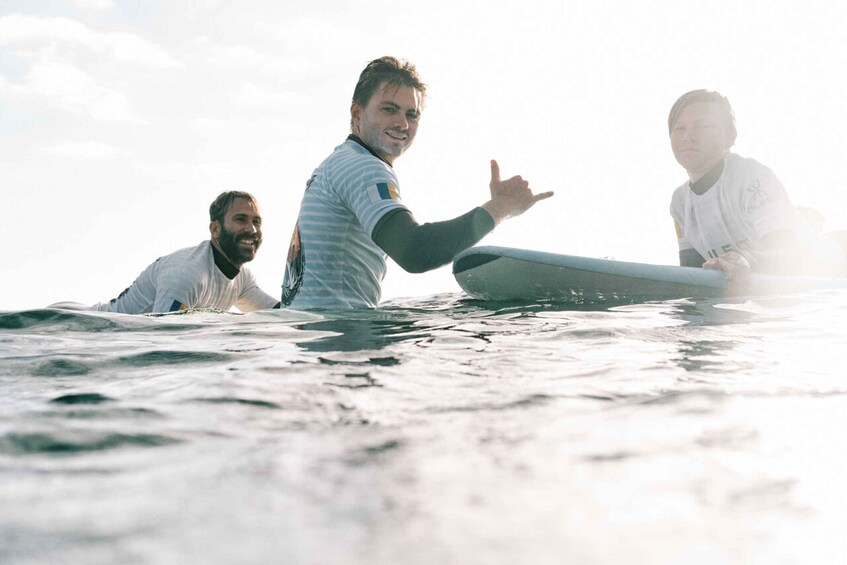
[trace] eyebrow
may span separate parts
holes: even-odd
[[[402,106],[393,101],[389,100],[384,100],[380,103],[383,108],[390,108],[396,110],[402,110]],[[410,107],[404,112],[408,115],[411,114],[415,117],[419,117],[421,114],[421,110],[417,107]]]

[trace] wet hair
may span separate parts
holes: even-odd
[[[425,97],[426,91],[426,86],[421,80],[414,65],[407,61],[389,56],[385,56],[369,62],[361,73],[353,94],[352,102],[363,107],[367,105],[374,94],[383,83],[393,86],[404,86],[411,87],[418,91]]]
[[[225,216],[231,204],[236,198],[240,198],[256,203],[255,199],[250,193],[239,191],[226,191],[217,196],[217,197],[210,206],[209,211],[210,221],[218,221],[223,224]]]
[[[668,118],[668,124],[669,134],[672,130],[673,126],[683,109],[694,103],[707,103],[716,104],[721,114],[729,138],[730,146],[734,144],[737,136],[737,132],[734,112],[727,98],[718,92],[704,89],[690,91],[684,94],[675,102],[670,111]]]

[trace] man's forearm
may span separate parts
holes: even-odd
[[[374,231],[373,239],[386,253],[406,271],[418,273],[434,269],[448,263],[461,251],[474,245],[495,227],[495,222],[487,211],[480,207],[458,217],[447,221],[422,224],[418,224],[410,212],[402,210],[390,213],[380,221]]]

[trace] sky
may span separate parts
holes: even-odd
[[[840,168],[847,154],[847,78],[843,32],[847,19],[847,5],[825,1],[624,0],[384,1],[242,1],[0,0],[0,239],[3,251],[1,310],[39,308],[62,300],[90,304],[115,297],[155,258],[208,239],[208,205],[224,190],[245,190],[257,196],[264,220],[264,244],[250,267],[266,292],[279,295],[285,257],[307,178],[348,134],[350,101],[357,77],[368,61],[387,54],[413,61],[429,91],[415,144],[395,162],[403,200],[421,222],[451,219],[488,200],[489,159],[498,159],[503,177],[520,174],[535,191],[554,190],[557,195],[501,225],[480,243],[661,264],[677,263],[676,240],[668,209],[672,190],[687,179],[670,151],[666,121],[671,104],[685,91],[707,87],[725,93],[735,109],[739,134],[734,151],[773,168],[794,202],[821,210],[830,229],[847,229],[847,182]],[[389,260],[383,300],[459,291],[448,266],[425,274],[409,275]]]

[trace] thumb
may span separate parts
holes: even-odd
[[[491,183],[500,183],[500,175],[499,166],[497,161],[492,159],[490,163],[491,165]]]
[[[555,193],[552,191],[547,191],[549,192],[545,192],[533,195],[533,203],[552,197]]]

